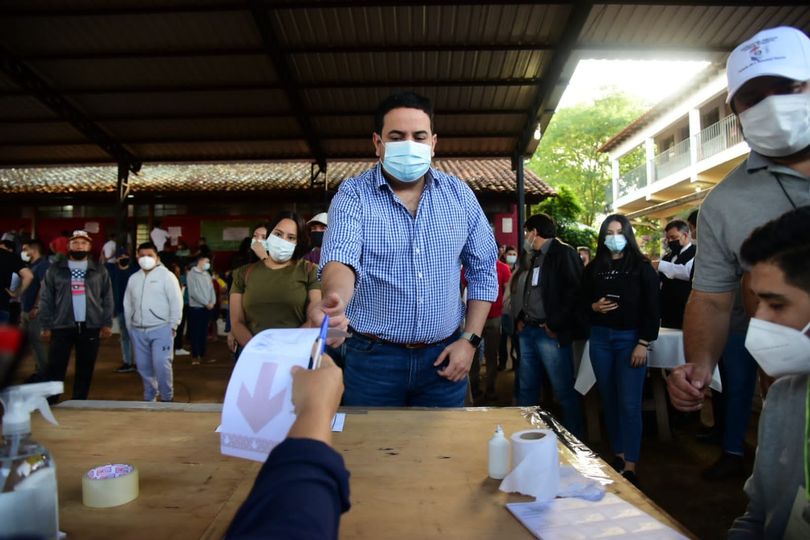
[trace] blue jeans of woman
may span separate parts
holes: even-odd
[[[578,438],[582,438],[584,433],[581,398],[574,388],[575,379],[574,374],[572,350],[571,345],[561,346],[558,340],[549,336],[544,328],[526,325],[519,335],[521,355],[518,371],[517,404],[521,406],[531,406],[539,404],[540,393],[542,382],[543,371],[547,372],[555,396],[561,406],[563,414],[562,424]]]
[[[638,332],[634,330],[615,330],[604,327],[595,326],[591,328],[589,353],[601,398],[608,435],[614,454],[624,454],[625,461],[634,462],[639,461],[642,431],[642,404],[643,390],[646,374],[646,365],[634,368],[631,363],[632,352],[638,342]]]
[[[353,336],[347,340],[342,348],[344,363],[344,390],[343,403],[346,406],[393,407],[415,406],[428,407],[463,407],[467,389],[467,377],[458,382],[452,382],[436,373],[440,367],[432,366],[445,347],[457,339],[456,334],[441,342],[422,348],[413,348],[372,340],[355,332]]]

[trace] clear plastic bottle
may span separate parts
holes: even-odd
[[[62,382],[51,382],[12,387],[5,389],[0,396],[4,406],[3,427],[3,444],[0,448],[0,532],[5,536],[27,536],[54,540],[58,538],[58,500],[55,463],[49,453],[43,446],[31,439],[30,412],[39,409],[45,418],[52,423],[56,423],[45,397],[63,392]]]
[[[502,479],[510,472],[510,445],[508,440],[506,439],[501,425],[497,425],[494,435],[489,441],[488,446],[488,476],[494,479]]]

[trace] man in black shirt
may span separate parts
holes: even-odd
[[[19,255],[15,254],[13,250],[13,242],[9,241],[4,241],[0,246],[0,324],[8,324],[10,317],[9,306],[11,297],[19,298],[24,294],[32,282],[33,278],[33,273],[26,266],[24,262]],[[17,272],[21,279],[21,286],[13,293],[8,289],[11,285],[12,275]],[[11,246],[5,244],[8,242]]]
[[[531,258],[531,268],[525,275],[525,284],[522,310],[518,316],[518,324],[521,358],[518,375],[517,404],[521,406],[538,405],[543,371],[548,374],[555,396],[561,405],[563,413],[563,425],[577,437],[583,438],[583,423],[580,397],[574,388],[574,373],[572,343],[574,339],[580,337],[581,327],[578,323],[576,300],[582,272],[582,263],[575,249],[556,238],[556,226],[552,218],[540,212],[532,216],[526,221],[524,247]]]
[[[658,266],[661,282],[661,294],[660,298],[661,312],[661,327],[682,329],[685,306],[691,292],[691,280],[693,272],[693,263],[696,252],[696,247],[690,243],[689,225],[683,220],[673,220],[664,227],[669,251],[660,262]]]

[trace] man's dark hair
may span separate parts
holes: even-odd
[[[374,115],[374,132],[382,137],[384,118],[387,113],[394,109],[401,108],[408,108],[421,110],[427,114],[430,120],[431,131],[433,131],[433,122],[434,116],[433,107],[430,99],[419,95],[413,92],[408,91],[406,92],[400,92],[390,95],[382,101],[378,105]]]
[[[752,266],[761,262],[771,262],[782,270],[787,282],[810,293],[810,229],[810,206],[805,206],[786,213],[780,217],[754,230],[741,246],[740,254],[743,261]]]
[[[676,219],[666,224],[665,229],[665,233],[674,228],[677,228],[679,232],[686,234],[690,233],[689,232],[689,227],[688,223],[680,219]]]
[[[155,251],[155,253],[158,253],[158,251],[155,244],[151,242],[144,242],[139,245],[138,246],[136,251],[139,251],[145,249],[151,249]]]
[[[699,213],[699,209],[695,209],[695,210],[691,212],[687,218],[687,222],[696,228],[697,226],[698,217]]]
[[[536,230],[538,235],[546,239],[554,238],[557,234],[557,229],[554,220],[548,215],[544,213],[537,213],[527,219],[524,227],[527,231]]]
[[[36,249],[39,254],[44,254],[44,245],[40,240],[36,239],[31,239],[26,241],[21,245]]]

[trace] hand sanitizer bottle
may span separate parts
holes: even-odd
[[[58,504],[55,463],[46,449],[31,438],[30,412],[38,409],[49,423],[57,423],[51,412],[46,397],[63,392],[63,383],[58,381],[8,387],[0,393],[0,399],[4,407],[2,430],[4,443],[0,447],[0,525],[4,536],[38,538],[56,540],[58,536]]]
[[[489,441],[488,446],[488,476],[494,479],[502,479],[509,473],[510,465],[510,446],[509,441],[505,438],[503,430],[501,425],[497,425],[494,435]]]

